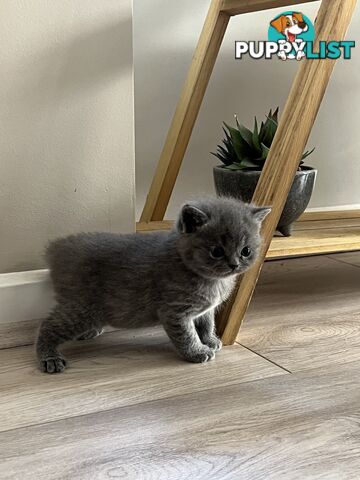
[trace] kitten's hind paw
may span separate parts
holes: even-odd
[[[204,363],[212,360],[215,356],[215,351],[210,348],[206,346],[205,345],[202,349],[186,352],[183,356],[183,358],[189,362],[196,363]]]
[[[52,354],[40,360],[40,369],[45,373],[53,374],[56,373],[61,373],[66,369],[67,363],[64,357],[60,354]]]

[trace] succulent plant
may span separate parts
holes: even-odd
[[[240,124],[236,114],[235,117],[237,128],[233,128],[225,123],[223,129],[225,136],[222,142],[222,145],[218,145],[216,153],[211,153],[221,160],[226,168],[232,170],[262,170],[267,157],[278,126],[278,117],[279,107],[274,112],[270,111],[264,123],[262,122],[259,129],[256,116],[253,131]],[[303,154],[299,164],[300,170],[304,159],[313,153],[314,149],[307,151]]]

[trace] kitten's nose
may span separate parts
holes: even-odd
[[[233,271],[237,269],[239,266],[239,264],[229,264],[229,266]]]

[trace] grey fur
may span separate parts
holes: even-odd
[[[60,344],[70,340],[91,338],[100,334],[105,324],[117,327],[136,327],[161,323],[180,356],[191,362],[205,362],[212,359],[221,347],[221,342],[215,334],[214,311],[229,295],[237,275],[248,269],[256,260],[261,243],[260,230],[261,222],[270,210],[245,204],[230,198],[209,198],[184,204],[172,232],[121,235],[109,233],[92,233],[75,235],[53,241],[47,249],[47,259],[50,267],[57,303],[50,315],[40,326],[36,349],[41,368],[44,372],[53,373],[64,371],[67,362],[57,349]],[[212,258],[217,251],[212,248],[221,246],[226,254],[223,258]],[[248,257],[240,256],[245,246],[251,247],[251,252]]]

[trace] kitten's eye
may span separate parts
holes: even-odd
[[[242,249],[241,254],[241,256],[247,258],[245,257],[249,257],[251,253],[251,249],[247,246],[246,246]]]
[[[223,257],[224,257],[225,253],[224,249],[220,246],[214,246],[216,247],[212,247],[210,251],[210,256],[214,259],[219,259]]]

